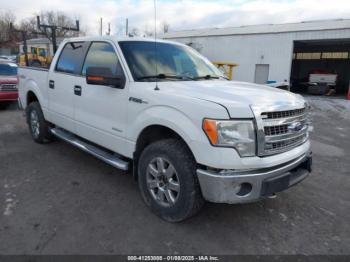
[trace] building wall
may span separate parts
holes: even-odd
[[[0,55],[12,55],[11,48],[0,48]]]
[[[339,39],[350,38],[350,29],[341,29],[337,30],[312,31],[265,34],[242,35],[220,36],[194,37],[168,39],[186,44],[192,43],[192,46],[212,61],[225,61],[239,63],[238,67],[234,68],[233,78],[234,80],[254,82],[256,64],[269,64],[269,80],[280,81],[289,80],[290,78],[293,50],[293,41],[298,40],[311,40],[334,39]]]

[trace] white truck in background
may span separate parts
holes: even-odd
[[[198,212],[205,201],[224,203],[245,203],[271,196],[300,182],[311,172],[312,159],[308,131],[308,105],[301,96],[266,86],[227,80],[208,60],[189,47],[181,44],[162,40],[130,39],[119,39],[112,37],[90,37],[65,40],[60,46],[49,70],[19,67],[19,81],[20,103],[25,108],[29,130],[34,140],[39,143],[47,143],[55,136],[64,140],[118,168],[131,171],[137,180],[141,194],[146,204],[160,217],[171,222],[182,221]]]
[[[329,89],[335,89],[337,83],[338,75],[336,74],[325,72],[315,72],[309,74],[308,91],[309,94],[322,95],[323,95],[328,93]]]

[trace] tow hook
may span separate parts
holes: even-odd
[[[275,193],[269,196],[268,197],[269,199],[273,199],[277,197],[277,195]]]

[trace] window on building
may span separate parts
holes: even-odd
[[[348,52],[323,52],[322,55],[322,59],[347,59],[349,56]]]
[[[349,52],[301,52],[299,53],[294,53],[293,55],[293,59],[302,60],[322,59],[348,59],[349,57]]]
[[[306,60],[317,59],[321,59],[321,53],[319,52],[310,52],[306,53],[306,52],[304,53],[296,53],[296,59],[301,60]]]

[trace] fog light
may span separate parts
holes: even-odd
[[[245,196],[249,194],[252,190],[252,184],[248,183],[244,182],[246,183],[242,183],[240,186],[240,190],[237,193],[238,196]]]

